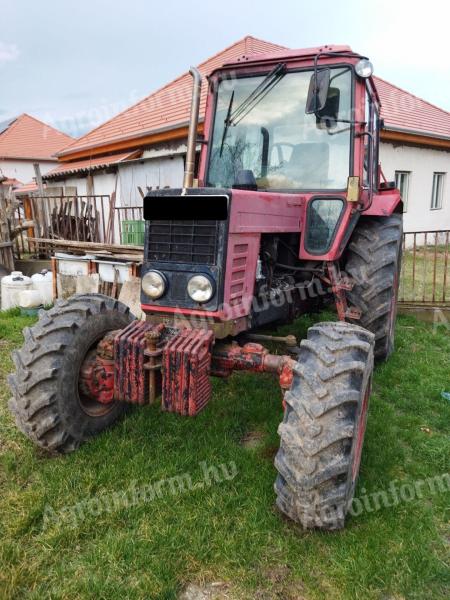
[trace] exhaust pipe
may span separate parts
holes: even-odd
[[[190,67],[189,72],[193,78],[193,85],[191,105],[190,119],[187,144],[187,148],[185,168],[183,184],[183,188],[184,194],[186,189],[193,187],[196,151],[197,132],[199,117],[200,96],[201,94],[202,79],[200,71],[195,67]]]

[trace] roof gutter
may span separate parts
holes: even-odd
[[[385,127],[380,132],[381,141],[407,144],[419,146],[426,146],[439,149],[450,150],[450,137],[444,136],[439,136],[434,134],[401,128]]]

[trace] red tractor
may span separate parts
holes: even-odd
[[[384,180],[379,164],[380,105],[369,60],[344,46],[325,47],[246,56],[213,72],[209,77],[203,140],[197,140],[201,77],[195,67],[190,70],[194,80],[185,175],[182,189],[150,191],[143,202],[146,225],[141,301],[146,320],[136,320],[125,305],[103,295],[77,295],[42,314],[36,326],[25,330],[25,345],[14,357],[17,370],[10,380],[14,395],[10,405],[19,426],[35,444],[50,451],[68,452],[112,424],[130,404],[151,404],[160,395],[162,410],[193,416],[206,406],[211,396],[210,376],[227,377],[235,370],[275,373],[283,391],[284,416],[279,428],[280,446],[274,462],[278,473],[275,484],[276,504],[284,514],[308,528],[341,528],[351,504],[359,469],[375,358],[384,361],[393,350],[402,238],[402,203],[394,184]],[[336,306],[338,321],[316,324],[299,344],[294,336],[276,337],[257,332],[264,327],[290,322],[300,315],[331,302]],[[260,342],[267,339],[284,345],[284,352],[272,354]],[[202,144],[197,180],[193,180],[197,143]]]

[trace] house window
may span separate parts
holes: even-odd
[[[433,210],[442,208],[442,204],[443,194],[444,185],[445,173],[439,172],[434,172],[433,175],[432,198],[431,199],[431,209]]]
[[[396,186],[399,190],[403,203],[403,207],[404,205],[403,211],[406,212],[408,202],[409,186],[410,172],[406,171],[395,171],[395,180]]]

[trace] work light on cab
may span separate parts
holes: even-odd
[[[373,65],[371,61],[365,58],[363,58],[357,62],[355,66],[355,71],[358,76],[362,78],[368,78],[372,76],[373,72]]]

